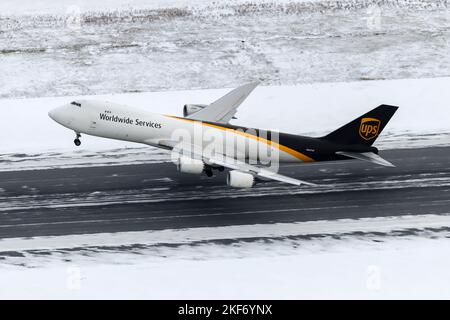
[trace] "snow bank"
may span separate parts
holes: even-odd
[[[87,234],[77,235],[22,238],[12,238],[0,239],[0,252],[15,251],[44,250],[72,249],[94,247],[114,247],[140,245],[152,246],[161,244],[168,245],[199,243],[207,241],[241,240],[259,238],[276,238],[321,235],[339,235],[359,232],[364,233],[389,233],[395,231],[405,231],[413,229],[441,229],[450,225],[450,215],[428,215],[403,216],[372,218],[354,219],[325,220],[291,223],[261,224],[218,227],[207,227],[151,231]]]
[[[70,13],[70,8],[76,7],[82,12],[114,11],[118,10],[143,9],[193,7],[197,8],[214,7],[218,8],[236,5],[247,5],[252,12],[263,9],[258,7],[258,3],[247,0],[223,0],[219,2],[212,0],[154,0],[150,1],[144,0],[103,0],[99,2],[93,2],[89,0],[60,0],[56,3],[52,1],[48,1],[22,0],[19,2],[12,0],[2,0],[0,4],[0,12],[4,15],[66,14]],[[385,5],[394,7],[419,8],[445,8],[447,0],[435,0],[431,1],[427,0],[410,1],[406,0],[359,0],[355,1],[351,0],[268,0],[259,2],[271,9],[277,5],[283,5],[292,10],[297,5],[301,5],[301,9],[307,9],[309,6],[315,8],[323,10],[349,10],[363,8],[373,5]]]

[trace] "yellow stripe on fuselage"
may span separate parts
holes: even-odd
[[[195,123],[199,123],[205,126],[225,131],[229,131],[246,137],[266,144],[274,147],[295,157],[296,158],[301,160],[305,162],[311,162],[315,161],[315,160],[302,153],[288,147],[266,139],[256,136],[243,132],[233,129],[221,126],[217,124],[212,124],[203,122],[198,120],[182,118],[176,116],[166,115],[165,116],[170,118],[188,122]]]

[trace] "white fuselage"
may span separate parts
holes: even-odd
[[[299,162],[303,161],[287,150],[283,150],[276,142],[276,133],[272,133],[271,142],[262,136],[258,137],[254,135],[254,128],[252,134],[242,130],[237,130],[212,123],[204,123],[190,119],[158,114],[139,109],[110,102],[87,100],[80,100],[73,104],[68,104],[50,111],[49,116],[58,123],[78,133],[106,138],[140,143],[163,148],[170,149],[174,142],[181,142],[186,145],[191,145],[202,150],[211,149],[212,152],[218,152],[233,158],[244,158],[248,161],[258,162],[265,156],[276,156],[279,162]]]

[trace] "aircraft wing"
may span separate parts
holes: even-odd
[[[176,155],[175,157],[184,156],[204,161],[207,165],[215,165],[225,167],[229,169],[249,173],[257,177],[273,180],[299,186],[303,184],[311,186],[316,186],[316,184],[300,180],[276,173],[270,170],[246,163],[226,156],[221,154],[211,155],[204,154],[203,150],[196,146],[188,144],[177,143],[174,141],[160,141],[159,144],[164,147],[171,148]]]
[[[254,82],[239,87],[233,90],[224,96],[209,105],[203,109],[187,117],[187,118],[192,119],[203,121],[215,122],[220,123],[227,123],[233,118],[237,111],[237,109],[241,104],[256,87],[260,82]]]
[[[380,165],[390,167],[395,167],[395,165],[384,159],[378,155],[372,152],[365,152],[361,153],[353,152],[349,152],[340,151],[335,153],[338,154],[346,156],[352,158],[361,160],[366,161]]]
[[[214,157],[209,159],[208,162],[225,167],[231,169],[252,174],[252,175],[263,178],[277,181],[299,186],[303,184],[311,186],[316,186],[315,184],[276,173],[267,169],[248,164],[244,162],[223,156],[224,157]]]

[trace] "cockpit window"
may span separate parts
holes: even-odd
[[[81,107],[81,103],[74,101],[69,104],[74,105],[80,107]]]

